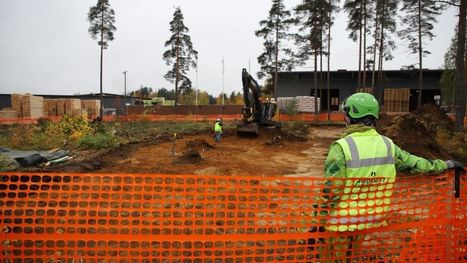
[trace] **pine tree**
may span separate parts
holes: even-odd
[[[384,79],[383,72],[383,61],[388,61],[393,59],[392,51],[396,48],[395,42],[392,40],[392,36],[396,31],[396,23],[398,0],[376,0],[372,5],[375,12],[372,21],[373,35],[374,43],[372,47],[368,47],[367,50],[369,54],[373,55],[373,59],[366,60],[364,64],[373,66],[372,67],[371,87],[373,88],[373,92],[378,101],[382,104],[384,104],[383,95],[383,84]],[[378,83],[376,86],[376,69],[378,72]]]
[[[299,34],[295,34],[295,42],[298,48],[296,56],[300,64],[305,64],[308,59],[313,58],[314,60],[314,86],[313,84],[315,100],[315,118],[318,119],[318,105],[317,101],[318,93],[318,64],[317,66],[318,56],[322,51],[323,45],[323,36],[325,28],[328,23],[332,7],[328,0],[309,0],[302,3],[295,8],[296,18],[297,23],[299,26]]]
[[[99,38],[98,44],[100,47],[100,100],[101,104],[100,109],[100,116],[103,116],[103,50],[107,48],[110,41],[114,40],[114,33],[116,29],[114,25],[115,21],[115,12],[110,6],[109,0],[98,0],[96,6],[91,6],[88,15],[88,20],[90,24],[88,31],[93,39]]]
[[[456,60],[456,79],[455,102],[455,115],[456,119],[455,124],[455,131],[463,131],[464,127],[464,121],[466,110],[466,105],[467,101],[466,94],[466,86],[467,86],[465,74],[466,74],[465,69],[466,70],[467,59],[465,47],[466,47],[466,18],[467,0],[460,0],[459,11],[459,17],[457,37]]]
[[[456,66],[457,42],[457,32],[458,28],[456,26],[455,32],[450,45],[447,51],[444,56],[444,64],[443,66],[444,70],[441,77],[442,101],[444,105],[453,105],[454,101],[455,82],[456,78],[455,70]]]
[[[402,19],[402,23],[404,27],[399,33],[400,37],[408,41],[408,47],[414,54],[418,53],[419,59],[418,66],[419,64],[419,91],[417,104],[417,108],[420,108],[422,103],[423,79],[423,57],[431,52],[423,48],[426,44],[425,39],[430,40],[435,36],[432,32],[434,25],[437,21],[436,16],[441,14],[442,11],[445,7],[445,5],[440,3],[436,0],[402,0],[402,4],[401,11],[404,12]]]
[[[349,36],[354,42],[359,41],[358,69],[357,82],[357,89],[361,88],[361,62],[362,54],[361,56],[362,48],[362,32],[363,22],[364,8],[365,10],[364,3],[365,0],[346,0],[344,4],[344,9],[348,14],[348,21],[347,28],[350,32]]]
[[[260,23],[261,28],[255,32],[255,35],[264,39],[263,48],[264,46],[264,52],[257,58],[258,62],[261,66],[261,70],[257,75],[261,80],[266,74],[274,72],[273,92],[273,96],[276,97],[278,72],[280,70],[291,70],[293,67],[293,60],[289,58],[292,52],[290,48],[285,48],[284,40],[290,37],[289,28],[295,22],[291,17],[291,13],[287,10],[283,3],[283,0],[272,0],[272,6],[269,12],[269,17],[265,20],[261,20]]]
[[[173,19],[170,23],[170,31],[172,35],[169,40],[165,42],[165,46],[170,48],[164,52],[163,57],[167,65],[171,65],[172,69],[167,72],[164,77],[168,82],[175,83],[175,105],[177,105],[180,92],[186,91],[191,89],[192,83],[187,74],[190,68],[195,68],[198,52],[193,49],[193,45],[191,41],[191,37],[188,35],[189,29],[184,24],[184,18],[182,13],[180,7],[176,7],[174,12]]]
[[[327,53],[326,51],[327,59],[327,78],[326,76],[327,84],[327,112],[328,122],[332,121],[330,115],[331,111],[331,107],[330,102],[331,102],[330,91],[330,62],[331,48],[330,50],[331,44],[331,28],[334,22],[334,18],[333,13],[339,11],[339,0],[328,0],[329,10],[328,8],[327,25],[328,30],[326,39],[327,41]]]

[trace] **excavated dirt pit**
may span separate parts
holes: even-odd
[[[216,143],[210,133],[195,135],[185,135],[181,138],[161,140],[151,144],[137,144],[124,147],[115,152],[102,156],[99,161],[101,165],[96,172],[115,173],[127,172],[132,173],[194,174],[223,175],[259,175],[268,176],[275,175],[298,176],[321,176],[324,166],[324,162],[330,143],[339,137],[344,128],[343,126],[313,126],[308,129],[308,133],[304,138],[269,130],[262,132],[259,137],[253,138],[238,137],[231,131],[226,133],[220,143]]]

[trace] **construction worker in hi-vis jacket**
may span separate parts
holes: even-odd
[[[334,178],[326,182],[326,188],[322,191],[328,194],[323,196],[319,206],[323,208],[326,219],[324,225],[321,230],[337,233],[343,237],[335,237],[324,240],[320,252],[321,262],[351,262],[348,258],[358,246],[363,236],[358,234],[358,231],[387,225],[385,215],[389,210],[392,193],[397,171],[402,171],[412,173],[439,173],[450,168],[464,169],[464,165],[454,160],[428,160],[411,154],[401,149],[390,139],[379,134],[375,129],[376,123],[379,118],[379,104],[373,95],[366,93],[355,93],[342,102],[345,115],[346,128],[340,139],[331,144],[325,163],[324,178]],[[376,186],[371,187],[373,177],[383,181],[387,185],[382,190]],[[355,255],[350,258],[355,259]]]
[[[215,135],[215,140],[216,142],[220,142],[222,135],[222,128],[223,122],[222,124],[222,119],[218,118],[215,123],[214,129]]]

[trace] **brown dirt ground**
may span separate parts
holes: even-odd
[[[210,133],[195,135],[186,135],[176,140],[174,145],[173,139],[147,144],[138,144],[132,145],[101,157],[99,161],[101,165],[99,172],[118,173],[124,172],[133,173],[193,174],[216,175],[261,175],[268,176],[275,175],[298,176],[321,176],[324,166],[324,160],[331,142],[338,138],[344,128],[343,126],[313,126],[308,129],[307,138],[301,140],[292,136],[285,135],[275,131],[265,130],[258,138],[237,137],[232,131],[226,132],[226,136],[222,139],[220,143],[216,143]],[[273,137],[277,138],[273,144]],[[277,136],[282,136],[278,140]]]
[[[289,134],[285,131],[262,129],[261,135],[256,138],[248,138],[236,136],[235,130],[227,130],[220,143],[216,143],[210,131],[202,132],[195,134],[181,135],[174,141],[171,135],[163,134],[150,138],[144,143],[129,144],[107,153],[90,153],[69,163],[51,168],[63,172],[142,173],[219,175],[252,175],[269,176],[273,175],[288,176],[322,176],[325,158],[330,144],[339,137],[345,127],[341,125],[300,125],[295,128],[289,129]],[[429,105],[420,111],[392,116],[383,114],[378,122],[377,128],[380,133],[389,137],[402,149],[415,155],[429,159],[449,159],[453,158],[435,138],[439,131],[453,131],[453,122],[436,107]],[[465,147],[465,141],[462,136],[450,147],[455,149]],[[452,134],[447,134],[449,140],[453,141]],[[466,161],[459,157],[459,161]]]

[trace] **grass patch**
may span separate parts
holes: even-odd
[[[86,135],[80,138],[76,143],[77,147],[81,149],[93,149],[97,150],[104,149],[113,149],[119,146],[122,141],[120,138],[112,134],[106,133],[95,133],[97,134],[90,135]]]

